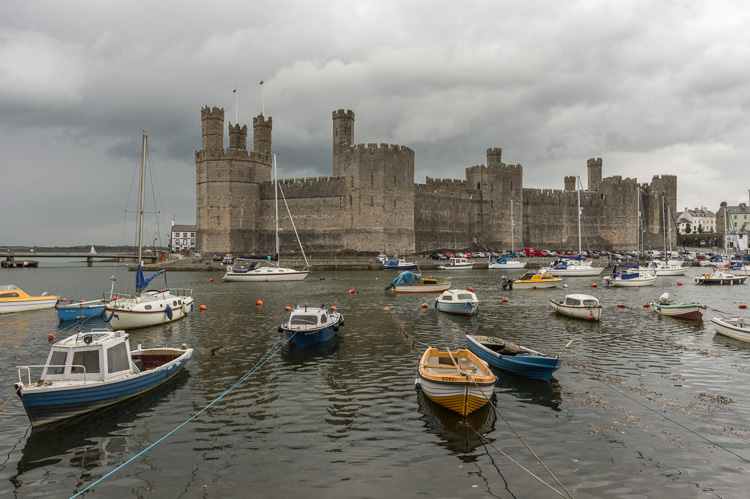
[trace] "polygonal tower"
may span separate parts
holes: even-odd
[[[342,173],[343,162],[348,150],[350,146],[354,145],[354,126],[355,116],[353,111],[340,109],[332,112],[333,130],[333,176],[340,176]]]

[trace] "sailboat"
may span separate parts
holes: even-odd
[[[695,283],[699,285],[733,285],[744,284],[748,276],[744,274],[736,274],[728,272],[731,269],[715,268],[711,274],[704,273],[695,277]],[[727,260],[730,260],[728,242],[728,230],[726,212],[726,207],[724,207],[724,253]]]
[[[511,199],[511,254],[509,258],[501,258],[494,261],[490,261],[488,265],[488,269],[518,269],[526,267],[526,262],[522,262],[513,258],[515,257],[514,250],[514,240],[515,220],[513,206],[513,202]]]
[[[653,260],[648,264],[654,269],[657,276],[677,276],[686,275],[688,267],[681,262],[677,262],[673,260],[669,260],[669,256],[672,255],[671,236],[671,223],[667,222],[668,218],[671,222],[671,211],[668,206],[668,217],[664,218],[665,204],[664,196],[662,194],[662,201],[664,224],[664,254],[662,260]],[[667,240],[668,238],[669,249],[667,251]]]
[[[271,282],[280,281],[299,281],[304,279],[309,273],[308,269],[309,265],[305,255],[290,213],[288,211],[299,244],[306,264],[305,268],[301,270],[280,266],[278,261],[279,253],[278,185],[276,159],[276,154],[272,155],[274,175],[275,213],[275,265],[261,265],[260,261],[255,261],[248,259],[238,258],[233,266],[228,266],[223,281]]]
[[[186,316],[192,311],[194,300],[192,296],[192,289],[175,289],[163,288],[151,290],[145,290],[150,281],[157,276],[166,272],[161,270],[144,278],[142,266],[142,245],[144,206],[147,136],[144,132],[142,143],[142,159],[140,183],[139,215],[138,224],[138,247],[137,251],[138,263],[136,275],[136,294],[131,296],[119,294],[111,295],[111,300],[106,304],[104,312],[104,320],[110,323],[112,329],[131,329],[152,326],[174,321]]]
[[[539,270],[557,276],[575,277],[594,276],[601,274],[605,267],[594,267],[587,261],[582,260],[581,237],[581,215],[582,211],[580,201],[580,185],[577,189],[577,203],[578,251],[578,255],[574,257],[568,257],[562,256],[550,266],[543,267]],[[577,182],[580,184],[580,177]]]

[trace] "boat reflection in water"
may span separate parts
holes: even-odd
[[[417,390],[419,412],[423,415],[420,419],[425,422],[428,432],[438,436],[442,440],[440,445],[457,454],[462,454],[461,459],[466,462],[472,462],[476,460],[476,456],[470,455],[477,448],[485,444],[485,440],[475,433],[486,437],[486,441],[493,442],[494,438],[490,436],[494,429],[497,416],[492,401],[465,417],[444,407],[430,400],[421,390]]]
[[[328,340],[319,343],[313,344],[303,348],[299,348],[290,344],[285,345],[280,352],[282,359],[292,365],[298,366],[302,366],[309,363],[314,363],[332,355],[338,350],[340,335],[336,334]]]
[[[498,393],[513,395],[520,402],[532,404],[550,408],[556,411],[561,411],[560,406],[562,402],[562,387],[554,377],[551,377],[547,383],[541,383],[535,380],[523,378],[494,369],[492,370],[497,373],[496,389]]]
[[[136,432],[149,419],[149,413],[159,414],[159,407],[172,398],[173,394],[185,386],[190,378],[190,371],[182,370],[158,389],[120,403],[75,417],[32,428],[31,433],[26,440],[17,468],[18,472],[17,478],[27,482],[33,478],[21,478],[24,474],[39,468],[52,467],[70,469],[79,469],[86,473],[101,466],[105,462],[121,462],[143,449],[130,447],[135,441],[130,429]],[[44,482],[39,482],[40,489],[44,487]]]

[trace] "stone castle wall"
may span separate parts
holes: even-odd
[[[414,150],[396,144],[354,144],[354,113],[349,110],[333,111],[333,176],[279,181],[304,248],[309,254],[343,250],[381,252],[396,256],[442,249],[510,249],[514,219],[517,225],[513,233],[515,250],[521,250],[520,230],[525,247],[572,250],[578,248],[578,180],[571,176],[564,177],[564,190],[523,188],[523,166],[503,164],[501,148],[487,148],[487,164],[465,168],[466,180],[427,178],[425,184],[414,183]],[[206,107],[201,110],[204,149],[196,152],[197,247],[206,253],[272,253],[275,245],[274,190],[271,180],[272,119],[261,115],[253,119],[253,151],[247,151],[247,127],[229,124],[229,148],[223,149],[224,110]],[[615,249],[634,249],[639,235],[639,205],[643,205],[651,249],[664,247],[662,201],[676,207],[677,177],[668,175],[654,176],[650,184],[640,184],[634,179],[617,176],[603,178],[601,157],[587,160],[588,189],[581,191],[582,249]],[[282,258],[301,254],[283,201],[279,193],[280,242]]]

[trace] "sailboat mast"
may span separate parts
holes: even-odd
[[[513,205],[513,200],[511,200],[511,252],[512,258],[515,258],[514,251],[514,235],[513,233],[515,229],[515,223]]]
[[[582,257],[581,250],[581,213],[580,194],[580,190],[581,182],[580,177],[578,177],[577,200],[577,214],[578,220],[577,219],[578,228],[578,253],[579,257]]]
[[[278,204],[278,185],[276,159],[276,154],[272,154],[274,174],[275,215],[275,247],[276,267],[280,266],[279,265],[279,227]]]
[[[666,228],[665,206],[665,201],[664,194],[662,194],[662,215],[664,223],[663,224],[663,233],[664,245],[663,243],[664,251],[665,255],[664,256],[665,261],[667,258],[666,254],[667,250]]]
[[[138,233],[138,246],[137,250],[138,260],[137,265],[142,266],[142,246],[143,224],[144,210],[143,212],[145,192],[145,168],[146,158],[147,136],[144,131],[142,141],[142,160],[140,184],[139,214]]]

